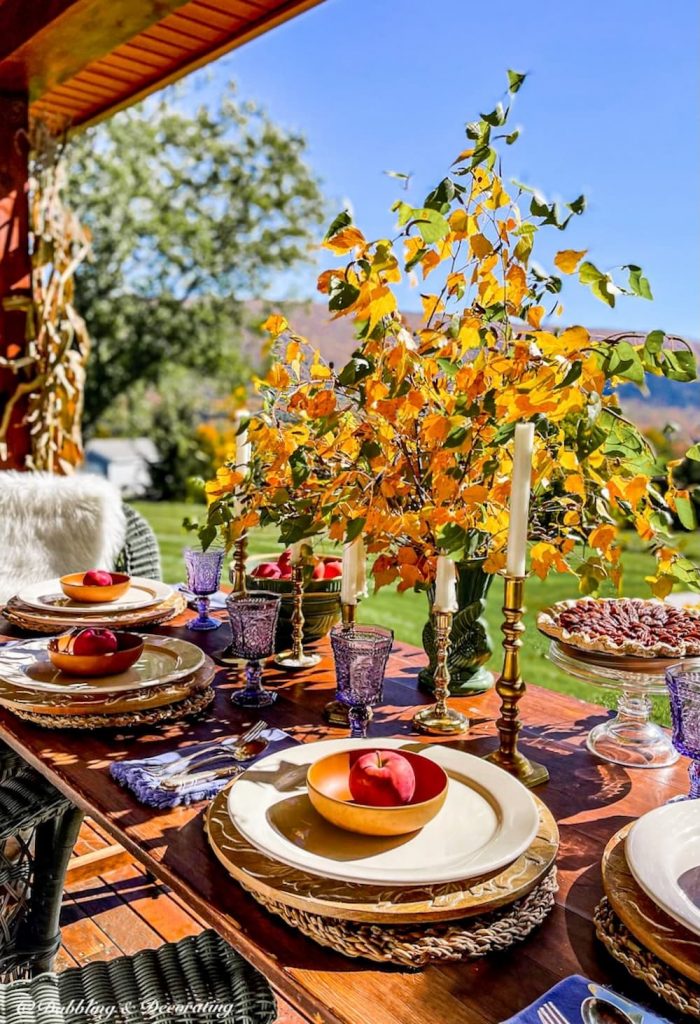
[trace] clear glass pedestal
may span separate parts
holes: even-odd
[[[668,694],[663,676],[670,662],[663,659],[640,659],[581,651],[552,640],[548,655],[551,662],[573,677],[618,693],[617,713],[615,717],[595,727],[588,735],[587,748],[601,759],[631,768],[657,768],[671,766],[679,757],[667,732],[651,721],[652,696]]]

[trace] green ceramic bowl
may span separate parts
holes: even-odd
[[[341,588],[341,577],[330,580],[311,580],[305,588],[302,605],[304,620],[303,639],[306,644],[319,640],[328,634],[332,626],[341,620],[340,592]],[[246,586],[250,591],[263,590],[280,594],[282,598],[276,638],[276,651],[286,650],[291,644],[293,601],[291,580],[256,578],[247,573]],[[272,560],[268,557],[258,557],[247,562],[250,568],[261,562]]]

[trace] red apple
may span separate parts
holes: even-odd
[[[283,570],[288,567],[291,567],[291,549],[285,549],[279,557],[277,563],[281,570]]]
[[[354,801],[360,804],[372,806],[395,806],[409,803],[414,794],[416,782],[413,768],[409,761],[397,751],[375,750],[366,752],[356,759],[352,765],[349,777],[349,789]]]
[[[324,569],[324,579],[334,579],[342,576],[342,562],[339,560],[331,560],[325,562]]]
[[[311,580],[323,580],[325,577],[325,567],[323,561],[319,560],[314,567],[312,573]]]
[[[286,563],[280,567],[279,565],[281,579],[290,579],[292,575],[292,568],[291,563]]]
[[[109,586],[113,584],[112,574],[106,571],[97,569],[93,569],[86,572],[83,577],[82,583],[87,586]]]
[[[264,562],[256,566],[251,575],[256,578],[279,579],[281,575],[280,568],[276,563],[270,562]]]
[[[100,655],[115,652],[118,647],[118,639],[116,634],[108,629],[87,628],[80,631],[72,640],[71,648],[74,655]]]

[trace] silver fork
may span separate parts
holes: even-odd
[[[537,1010],[541,1024],[571,1024],[568,1019],[553,1002],[549,1001]]]
[[[208,763],[212,759],[225,754],[235,757],[235,752],[260,736],[267,727],[267,723],[261,720],[254,725],[243,735],[234,739],[224,740],[218,743],[213,743],[181,758],[162,764],[149,766],[145,769],[156,778],[167,777],[172,774],[184,774],[191,764],[201,758],[202,764]]]

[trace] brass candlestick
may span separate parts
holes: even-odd
[[[278,666],[290,669],[301,669],[315,666],[320,662],[321,656],[317,654],[308,654],[303,651],[303,628],[304,624],[303,607],[303,564],[299,562],[292,565],[293,606],[292,619],[292,645],[291,649],[281,653],[275,658],[275,662]]]
[[[453,616],[452,612],[432,610],[436,636],[436,653],[437,661],[434,692],[436,699],[436,703],[417,712],[413,719],[413,725],[419,731],[437,735],[455,734],[465,732],[469,727],[469,719],[462,713],[447,706],[450,677],[447,661],[450,644],[450,636]]]
[[[235,543],[234,550],[234,555],[230,569],[230,577],[233,592],[238,593],[242,593],[246,592],[246,569],[247,547],[247,535],[243,534]]]
[[[343,727],[349,727],[349,713],[347,705],[335,698],[325,705],[324,710],[324,719],[328,724]],[[342,624],[348,629],[352,629],[356,623],[357,605],[342,603],[341,606]],[[371,707],[369,709],[370,714],[371,716]]]
[[[522,620],[525,610],[523,603],[525,576],[513,576],[506,573],[504,577],[504,621],[501,628],[504,635],[504,660],[502,672],[496,684],[496,690],[501,700],[500,716],[497,721],[500,743],[499,749],[486,756],[486,760],[498,765],[515,776],[525,785],[531,788],[548,780],[549,774],[546,767],[530,760],[517,750],[517,741],[521,725],[518,715],[518,704],[526,689],[526,685],[521,676],[520,661],[521,638],[526,628]]]

